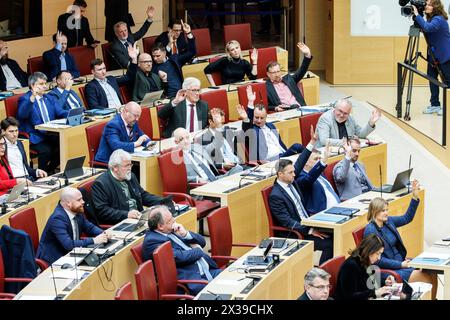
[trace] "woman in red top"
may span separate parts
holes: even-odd
[[[6,156],[5,157],[6,144],[5,140],[2,135],[0,138],[0,196],[6,193],[17,184],[26,182],[26,178],[14,178]]]

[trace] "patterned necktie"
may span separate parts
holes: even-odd
[[[70,94],[69,92],[68,99],[71,103],[69,103],[69,105],[72,109],[81,107],[77,100],[76,99],[71,92]]]
[[[127,126],[129,130],[129,141],[131,142],[133,139],[134,133],[133,128],[134,126],[127,125],[129,126]]]
[[[217,178],[214,174],[209,167],[209,164],[208,166],[203,163],[202,159],[198,158],[194,151],[193,153],[192,151],[191,155],[193,159],[200,167],[205,173],[207,176],[209,181],[216,181],[217,179]]]
[[[129,44],[127,40],[124,44],[124,45],[127,49],[129,46]]]
[[[205,259],[202,257],[196,261],[196,263],[199,268],[200,273],[201,275],[205,275],[208,281],[211,281],[213,278],[209,270],[209,266]],[[173,241],[174,242],[176,243],[185,250],[192,250],[192,248],[187,245],[179,238],[178,238],[175,234],[171,233],[166,235]]]
[[[365,177],[365,176],[362,171],[362,170],[356,162],[355,162],[353,167],[356,173],[357,173],[357,177],[361,185],[362,191],[364,193],[369,191],[370,189],[368,182]]]
[[[194,132],[194,115],[195,109],[194,111],[195,105],[193,104],[189,104],[190,108],[190,132]]]
[[[42,98],[38,100],[38,103],[42,118],[44,123],[46,123],[50,121],[46,106],[43,100],[43,98]]]
[[[73,219],[74,235],[74,240],[79,240],[79,231],[78,224],[75,216]]]
[[[294,199],[293,199],[295,203],[297,208],[299,208],[299,214],[301,219],[307,219],[308,217],[308,215],[303,205],[300,197],[298,193],[292,184],[289,184],[288,187],[293,195],[294,197]]]

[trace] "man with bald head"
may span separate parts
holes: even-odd
[[[27,86],[27,81],[28,77],[26,73],[22,70],[16,61],[9,58],[8,53],[8,46],[6,42],[0,40],[0,91],[11,90]]]
[[[103,131],[98,150],[95,156],[95,161],[107,163],[113,151],[121,149],[130,153],[133,153],[135,148],[142,146],[146,147],[150,140],[150,138],[142,132],[138,125],[138,121],[141,114],[141,107],[135,102],[131,101],[124,106],[121,113],[116,115],[112,120],[107,123]]]
[[[137,101],[142,101],[146,93],[155,91],[166,90],[167,86],[167,75],[165,72],[161,71],[157,74],[151,72],[153,64],[152,58],[149,54],[145,53],[141,53],[138,58],[138,68],[135,79],[134,87],[133,91],[132,100]]]
[[[320,147],[325,146],[328,141],[330,146],[342,146],[344,137],[346,139],[350,137],[366,138],[371,132],[375,130],[375,124],[381,116],[381,113],[379,109],[373,110],[370,119],[363,129],[359,126],[351,115],[352,108],[352,104],[349,100],[341,99],[336,102],[334,108],[322,114],[318,121],[316,129],[319,139],[316,147]]]
[[[84,210],[84,203],[81,192],[77,189],[71,187],[67,187],[62,190],[59,203],[48,220],[41,237],[36,256],[50,264],[62,257],[76,247],[86,247],[93,244],[107,243],[109,236],[104,231],[87,220],[83,214]],[[79,239],[82,233],[86,234],[89,238]]]

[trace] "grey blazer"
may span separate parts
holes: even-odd
[[[321,147],[326,145],[327,140],[330,140],[330,145],[335,146],[341,146],[341,139],[339,139],[339,133],[337,124],[333,113],[333,109],[332,109],[322,114],[318,121],[316,129],[319,139],[315,147]],[[350,114],[345,124],[348,136],[357,136],[360,138],[365,138],[376,128],[369,125],[368,121],[364,128],[361,128],[355,121],[353,117]]]
[[[337,163],[333,170],[333,175],[334,179],[341,201],[349,199],[362,194],[362,188],[356,172],[353,167],[350,163],[351,161],[344,157],[344,159]],[[374,187],[370,181],[368,177],[366,172],[365,167],[361,162],[357,161],[357,163],[361,169],[367,180],[370,188]]]
[[[236,158],[234,163],[238,164],[243,162],[236,154],[235,145],[235,138],[237,133],[229,127],[225,126],[222,132],[215,130],[209,129],[201,136],[203,148],[206,150],[218,169],[221,169],[224,162],[224,155],[222,151],[222,146],[226,140],[227,141]]]
[[[216,168],[212,160],[206,151],[202,147],[201,145],[197,144],[192,144],[191,149],[187,150],[183,150],[183,158],[185,165],[187,174],[187,178],[188,182],[197,182],[197,178],[202,178],[196,167],[190,160],[190,158],[186,156],[186,153],[191,153],[189,154],[195,153],[197,157],[201,158],[204,160],[203,164],[208,165],[211,170],[215,175],[215,176],[219,178],[220,174]]]

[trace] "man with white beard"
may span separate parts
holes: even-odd
[[[92,201],[95,214],[99,224],[106,224],[113,225],[127,218],[139,219],[144,206],[148,207],[167,202],[167,199],[149,193],[141,187],[136,177],[131,170],[132,166],[131,155],[122,149],[118,149],[113,152],[109,159],[108,166],[109,170],[103,173],[97,178],[92,187]]]

